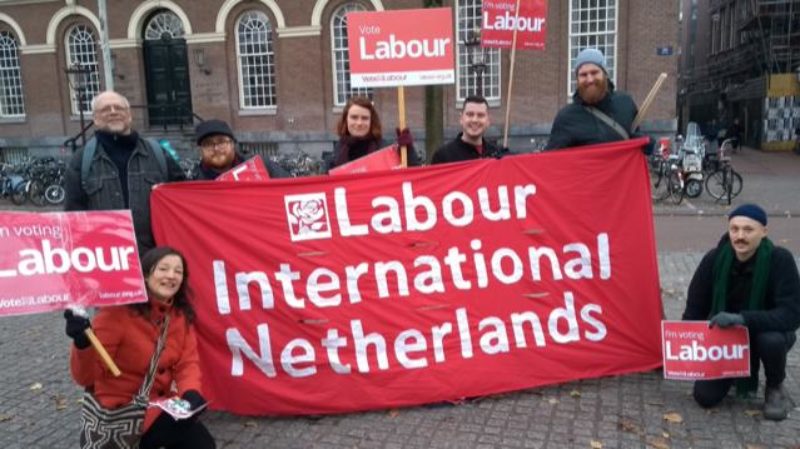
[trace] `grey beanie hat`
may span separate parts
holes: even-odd
[[[575,72],[577,73],[581,66],[588,63],[594,64],[600,67],[607,75],[607,70],[605,58],[603,54],[600,50],[593,48],[586,48],[579,53],[575,61]]]

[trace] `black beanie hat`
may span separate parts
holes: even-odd
[[[225,135],[235,140],[233,132],[229,126],[224,120],[212,119],[210,120],[204,121],[198,124],[195,129],[195,135],[196,143],[199,145],[202,140],[211,135]]]
[[[743,204],[734,209],[729,215],[729,220],[736,216],[744,216],[759,222],[766,227],[767,223],[767,215],[765,211],[759,206],[754,204]]]

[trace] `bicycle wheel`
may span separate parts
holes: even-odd
[[[741,192],[743,183],[742,178],[740,175],[731,169],[723,168],[712,173],[705,182],[707,192],[717,201],[721,200],[727,197],[727,183],[730,183],[731,191],[731,198],[735,197]]]
[[[743,180],[740,174],[732,169],[730,172],[731,176],[731,180],[732,184],[731,189],[731,198],[734,198],[740,194],[742,190],[743,186]]]
[[[668,185],[669,182],[668,177],[663,171],[650,171],[651,191],[651,196],[653,201],[662,201],[668,197],[670,193]]]
[[[53,205],[61,204],[65,198],[65,190],[60,184],[54,184],[47,187],[44,193],[44,196],[47,202]]]
[[[669,193],[668,200],[672,203],[676,205],[680,204],[682,202],[684,195],[684,188],[681,176],[678,171],[670,171],[668,179],[668,189]]]
[[[31,202],[35,205],[40,207],[46,205],[45,191],[44,187],[39,180],[31,181],[28,191],[28,197]]]
[[[690,198],[695,198],[699,197],[702,193],[703,189],[703,185],[701,181],[696,179],[688,179],[685,184],[685,195]]]
[[[27,201],[28,197],[27,188],[26,184],[23,184],[15,188],[11,194],[10,198],[13,204],[18,205],[22,205]]]

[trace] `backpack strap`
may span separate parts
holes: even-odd
[[[87,189],[85,180],[89,178],[88,177],[92,161],[96,152],[97,142],[96,138],[92,136],[86,143],[84,147],[83,152],[81,164],[81,186],[85,193]]]
[[[587,111],[611,128],[625,140],[628,140],[630,137],[629,132],[621,125],[615,120],[600,110],[594,107],[588,106],[583,106]]]
[[[156,139],[148,137],[143,140],[147,146],[155,156],[159,166],[161,173],[165,182],[168,180],[168,172],[165,154],[163,149]]]

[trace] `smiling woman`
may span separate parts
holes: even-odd
[[[174,249],[167,247],[157,247],[147,252],[142,259],[142,268],[145,278],[149,302],[141,304],[102,308],[92,321],[69,310],[65,313],[67,335],[74,340],[70,363],[71,372],[76,383],[87,388],[82,414],[84,430],[90,425],[93,432],[81,432],[81,447],[103,447],[102,442],[107,436],[102,431],[106,422],[102,417],[104,413],[133,409],[131,447],[151,448],[172,447],[179,443],[188,447],[206,449],[215,448],[215,441],[204,425],[197,420],[197,414],[179,422],[156,407],[147,407],[152,403],[178,396],[190,404],[192,410],[200,410],[207,404],[202,394],[202,383],[193,321],[194,313],[187,294],[187,272],[184,257]],[[123,373],[116,377],[105,368],[89,342],[86,332],[90,327]]]

